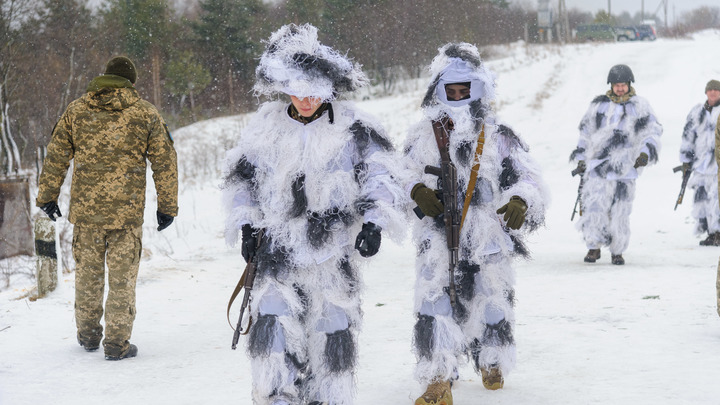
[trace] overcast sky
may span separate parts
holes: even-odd
[[[633,15],[641,10],[644,1],[645,15],[653,14],[660,6],[662,0],[610,0],[612,14],[616,15],[626,11]],[[703,6],[720,7],[720,0],[669,0],[667,10],[668,20],[673,20],[673,12],[679,18],[684,13],[698,8]],[[601,9],[607,11],[608,5],[608,0],[564,0],[568,9],[576,8],[584,11],[588,11],[594,13]],[[662,8],[657,12],[661,16],[664,14]],[[557,4],[559,0],[551,0],[551,4]]]

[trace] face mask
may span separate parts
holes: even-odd
[[[445,79],[441,79],[436,88],[436,94],[439,101],[452,107],[460,107],[468,104],[475,100],[479,99],[483,96],[482,83],[480,80],[475,79],[464,82],[459,82],[455,81],[449,82],[445,81]],[[448,97],[446,86],[454,84],[457,85],[465,85],[469,84],[469,93],[458,100]],[[454,86],[455,89],[459,89],[459,86]]]

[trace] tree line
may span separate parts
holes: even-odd
[[[138,68],[137,90],[159,108],[172,128],[202,119],[244,112],[255,108],[257,101],[251,92],[256,61],[263,49],[263,40],[283,24],[308,22],[318,27],[321,41],[349,55],[361,64],[379,91],[388,90],[398,79],[418,77],[441,45],[450,41],[467,41],[480,46],[526,39],[537,42],[536,11],[504,0],[279,0],[203,0],[185,1],[180,8],[171,0],[106,0],[97,7],[89,7],[86,0],[0,0],[0,176],[31,168],[35,152],[46,144],[55,123],[69,102],[83,94],[89,81],[103,71],[105,62],[115,55],[128,55]],[[571,26],[591,20],[593,14],[571,11]]]

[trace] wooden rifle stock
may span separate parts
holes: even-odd
[[[234,328],[234,331],[231,348],[235,351],[240,335],[247,335],[252,324],[252,317],[249,316],[249,320],[246,330],[242,333],[242,326],[243,316],[249,305],[251,292],[253,287],[256,274],[256,262],[257,252],[262,243],[264,232],[262,229],[257,233],[256,253],[250,258],[238,283],[230,298],[227,309],[227,318],[232,328],[229,318],[230,309],[235,299],[241,290],[245,289],[237,324]]]

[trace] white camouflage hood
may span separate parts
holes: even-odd
[[[325,101],[330,101],[336,98],[340,93],[353,91],[367,84],[368,80],[360,66],[333,49],[320,43],[317,37],[317,28],[309,24],[299,25],[289,24],[282,27],[272,34],[261,57],[256,72],[255,94],[270,95],[282,93],[302,98],[309,97],[318,97]]]
[[[488,104],[495,99],[495,77],[482,61],[479,51],[473,44],[463,43],[449,43],[438,49],[439,53],[433,60],[429,68],[431,74],[433,78],[429,86],[422,104],[423,108],[436,105],[441,102],[452,107],[461,107],[481,98],[483,104]],[[470,99],[456,101],[449,101],[445,93],[445,84],[471,82]]]

